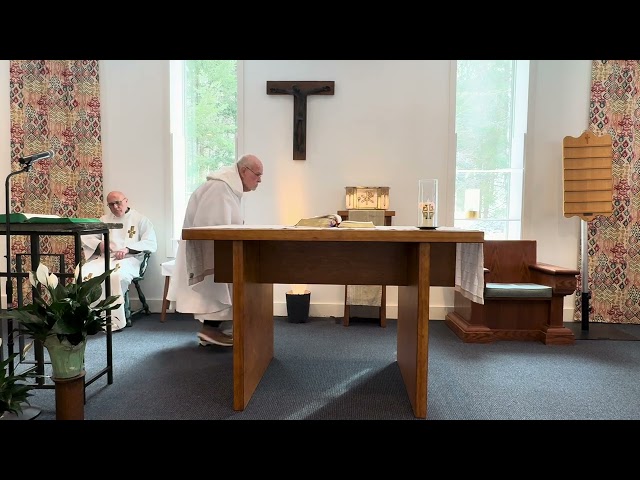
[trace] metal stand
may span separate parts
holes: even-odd
[[[6,412],[0,416],[0,420],[32,420],[38,417],[41,413],[41,409],[27,405],[24,405],[21,412],[17,414],[10,412]]]
[[[109,251],[108,246],[110,229],[122,228],[124,224],[118,223],[86,222],[71,222],[67,221],[39,223],[14,223],[11,228],[14,234],[25,235],[30,237],[31,250],[30,255],[32,265],[39,265],[41,255],[39,249],[40,239],[43,235],[64,236],[74,236],[74,254],[76,259],[81,259],[81,235],[102,234],[105,240],[105,268],[108,269],[109,263]],[[106,327],[106,346],[107,366],[86,380],[86,387],[105,374],[109,385],[113,383],[112,354],[112,336],[111,315],[108,311]],[[36,383],[36,388],[43,388],[54,389],[54,384],[46,381],[44,366],[45,362],[44,348],[42,342],[34,341],[34,348]],[[106,299],[111,295],[111,285],[107,278],[104,285]],[[73,277],[73,274],[59,273],[60,278]],[[20,272],[14,272],[14,276],[18,275],[22,278],[27,274]],[[0,234],[4,234],[5,224],[0,229]],[[18,303],[20,303],[20,295],[17,296]],[[3,271],[0,276],[6,276]]]
[[[6,177],[5,184],[5,222],[6,254],[6,310],[11,312],[13,305],[13,286],[11,260],[11,226],[10,215],[11,211],[10,204],[10,179],[14,176],[30,170],[33,162],[31,161],[25,163],[22,169],[12,172]],[[29,420],[37,417],[42,411],[36,407],[30,406],[23,409],[22,413],[14,417],[18,420]],[[13,354],[14,338],[13,319],[9,318],[7,321],[7,348],[9,357]],[[15,366],[13,360],[8,364],[8,371],[9,375],[13,375],[15,371]],[[2,353],[0,350],[0,359],[2,359]]]
[[[574,326],[569,323],[564,324],[573,331],[577,340],[615,340],[638,341],[640,338],[636,337],[617,328],[614,324],[606,323],[597,323],[593,325],[592,331],[590,331],[589,317],[591,292],[589,291],[588,248],[588,222],[582,219],[582,239],[581,251],[582,257],[582,282],[581,329],[579,332]]]
[[[6,310],[11,312],[13,301],[13,288],[12,279],[11,256],[11,239],[10,226],[11,228],[10,214],[11,210],[10,205],[10,180],[12,176],[31,170],[32,162],[27,162],[22,169],[12,172],[6,177],[5,184],[5,216],[6,260]],[[9,318],[7,321],[7,342],[8,356],[12,356],[14,343],[13,338],[13,320]],[[12,361],[8,366],[8,371],[9,375],[13,375],[15,367]],[[0,359],[2,358],[0,351]]]
[[[6,196],[6,221],[3,232],[6,236],[7,260],[7,272],[2,272],[2,276],[6,277],[7,311],[11,310],[13,306],[13,277],[23,278],[26,273],[13,273],[11,266],[11,231],[20,235],[26,235],[30,237],[31,249],[31,263],[33,267],[40,263],[40,235],[73,235],[75,260],[79,264],[82,255],[81,236],[100,233],[104,236],[105,248],[105,270],[109,270],[109,229],[122,228],[122,223],[83,222],[79,223],[15,223],[12,228],[9,216],[11,212],[10,201],[10,179],[15,175],[27,171],[31,168],[31,162],[21,162],[23,168],[9,174],[5,182]],[[106,374],[108,386],[113,383],[113,348],[111,322],[111,312],[107,312],[106,341],[107,365],[91,377],[83,380],[85,386],[88,386],[102,376]],[[56,388],[53,384],[45,383],[44,366],[44,348],[41,342],[35,342],[34,348],[36,383],[34,388]],[[8,354],[12,355],[14,351],[14,326],[13,319],[7,319],[7,344]],[[105,299],[111,295],[111,284],[108,277],[105,283]],[[13,374],[16,367],[12,361],[8,367],[9,374]],[[71,275],[60,272],[60,277]],[[3,352],[0,348],[0,360]]]
[[[582,262],[582,308],[581,323],[583,331],[589,331],[589,309],[591,296],[589,291],[588,278],[589,271],[588,270],[588,222],[584,220],[581,220],[582,226],[581,230],[582,234],[582,243],[581,248]]]

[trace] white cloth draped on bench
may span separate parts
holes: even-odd
[[[456,264],[455,285],[464,297],[477,303],[484,304],[484,266],[483,243],[458,243],[456,247]]]

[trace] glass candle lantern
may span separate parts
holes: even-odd
[[[437,215],[438,215],[438,179],[424,179],[419,180],[418,189],[418,227],[427,229],[432,228],[436,228],[438,225]]]

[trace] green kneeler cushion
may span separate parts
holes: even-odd
[[[552,287],[531,283],[488,283],[485,285],[484,298],[552,298]]]

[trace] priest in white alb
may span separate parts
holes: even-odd
[[[109,229],[109,240],[110,268],[114,268],[119,264],[119,268],[110,275],[111,295],[121,295],[121,301],[120,306],[111,312],[112,331],[117,331],[131,325],[130,319],[126,319],[124,305],[124,294],[128,289],[132,279],[139,275],[140,265],[146,251],[155,252],[157,248],[156,234],[152,223],[148,218],[129,206],[127,197],[121,191],[111,191],[107,197],[107,204],[111,212],[100,217],[100,221],[106,223],[120,223],[124,225],[121,229]],[[86,278],[90,273],[94,276],[101,274],[105,267],[103,234],[98,234],[82,236],[83,251],[86,262],[82,266],[82,277]]]
[[[233,345],[232,284],[214,282],[214,270],[213,241],[179,241],[174,272],[171,279],[167,299],[175,302],[175,311],[182,313],[192,313],[194,317],[202,322],[202,327],[197,335],[202,345],[214,344],[227,347]],[[261,181],[263,173],[263,164],[255,155],[245,154],[233,165],[223,167],[207,175],[206,181],[195,190],[189,199],[182,228],[224,225],[240,225],[244,223],[242,204],[243,193],[255,190]]]

